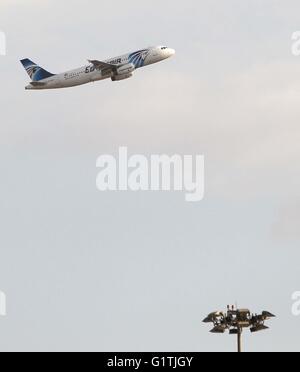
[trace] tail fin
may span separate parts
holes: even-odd
[[[53,76],[55,75],[45,70],[39,66],[35,64],[35,63],[28,59],[22,59],[21,62],[23,66],[32,80],[32,81],[36,82]]]

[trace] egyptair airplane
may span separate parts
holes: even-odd
[[[67,72],[59,74],[52,74],[28,59],[20,60],[31,79],[31,83],[24,88],[28,90],[37,90],[67,88],[81,85],[110,78],[113,81],[119,81],[130,78],[132,77],[135,70],[162,61],[175,55],[175,50],[162,46],[157,47],[153,47],[141,50],[118,57],[104,61],[93,60],[89,60],[89,65]]]

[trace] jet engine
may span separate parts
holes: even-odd
[[[135,65],[131,63],[129,64],[127,64],[122,66],[117,69],[116,75],[130,74],[130,73],[134,72],[135,69]]]
[[[124,73],[120,75],[111,76],[113,77],[111,79],[113,82],[118,81],[124,80],[132,77],[134,75],[131,73],[124,74]]]
[[[112,81],[118,81],[130,78],[133,76],[133,72],[135,69],[135,65],[133,64],[127,64],[118,68],[112,77]]]

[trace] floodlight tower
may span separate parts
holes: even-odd
[[[269,327],[265,326],[265,322],[276,316],[270,313],[271,312],[264,311],[260,314],[253,314],[247,309],[236,309],[234,305],[233,307],[227,306],[227,312],[214,312],[208,315],[203,321],[205,323],[212,323],[214,328],[209,332],[219,334],[224,334],[228,330],[230,335],[237,335],[237,344],[238,352],[242,352],[242,334],[244,329],[250,328],[251,333],[253,333],[269,329]]]

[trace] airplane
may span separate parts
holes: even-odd
[[[69,88],[93,82],[110,78],[113,81],[119,81],[133,77],[133,72],[138,69],[152,64],[160,62],[175,55],[175,50],[164,46],[159,46],[157,47],[152,47],[110,59],[105,61],[89,60],[89,65],[60,74],[52,74],[28,59],[24,59],[20,61],[30,77],[32,81],[24,88],[27,90],[39,90],[52,89]]]

